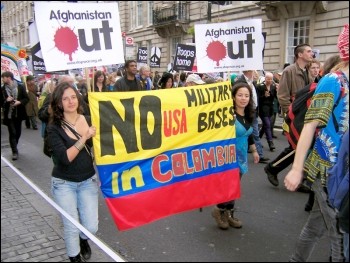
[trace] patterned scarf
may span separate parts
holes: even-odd
[[[10,96],[14,98],[14,100],[17,100],[18,92],[18,85],[16,81],[15,82],[14,80],[12,85],[6,84],[5,86],[5,90],[8,96]],[[8,117],[10,119],[12,118],[12,114],[14,110],[15,106],[14,106],[11,104],[9,108]]]

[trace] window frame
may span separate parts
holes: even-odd
[[[309,44],[310,40],[311,19],[308,17],[298,17],[300,18],[295,18],[287,20],[286,41],[286,52],[285,61],[291,64],[295,63],[294,62],[294,48],[298,45],[304,43],[305,43]],[[298,23],[298,27],[295,27],[296,23]],[[301,25],[302,23],[303,21],[303,25]]]

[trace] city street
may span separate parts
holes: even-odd
[[[212,207],[204,207],[201,213],[200,209],[171,216],[141,227],[122,232],[118,231],[110,215],[102,195],[100,195],[99,216],[99,229],[97,237],[121,255],[128,261],[147,262],[253,262],[287,262],[292,252],[299,234],[309,214],[304,211],[304,206],[308,198],[308,194],[288,191],[283,187],[283,179],[287,171],[283,171],[279,178],[281,186],[275,187],[269,183],[263,170],[264,164],[253,164],[251,154],[250,157],[249,173],[242,177],[242,196],[236,203],[237,210],[235,216],[242,220],[243,228],[239,229],[219,230],[211,214]],[[11,160],[11,151],[8,143],[7,126],[1,126],[1,154],[6,158],[44,192],[51,197],[50,188],[52,161],[42,153],[43,141],[39,130],[26,129],[24,123],[19,145],[19,158],[16,162]],[[312,256],[309,261],[316,262],[329,262],[329,251],[328,238],[324,236],[316,247]],[[271,159],[278,155],[287,144],[280,130],[275,132],[278,137],[275,141],[276,151],[270,153],[266,140],[262,140],[265,151],[265,156]],[[60,223],[60,219],[56,214],[56,221]],[[202,195],[206,195],[205,188]]]

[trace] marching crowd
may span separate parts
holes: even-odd
[[[260,72],[253,70],[245,70],[239,74],[230,74],[234,109],[237,144],[237,158],[241,177],[248,172],[248,154],[252,153],[255,163],[263,163],[268,181],[275,186],[279,186],[278,173],[292,165],[290,170],[284,180],[285,187],[291,191],[309,192],[309,198],[304,211],[310,211],[310,215],[300,235],[294,252],[289,260],[293,262],[304,262],[308,260],[317,241],[326,233],[330,236],[330,259],[335,262],[349,261],[348,195],[337,211],[327,203],[327,182],[328,170],[339,164],[338,153],[349,149],[341,150],[342,140],[348,134],[349,118],[349,28],[346,24],[338,39],[339,55],[329,57],[323,64],[315,58],[310,45],[303,43],[296,46],[294,50],[295,61],[292,65],[286,64],[283,69],[272,72]],[[148,65],[143,65],[138,69],[136,60],[127,60],[123,69],[108,74],[102,71],[94,71],[92,80],[88,82],[81,76],[63,76],[36,84],[34,76],[28,76],[25,81],[25,85],[18,83],[11,72],[2,72],[2,88],[1,105],[4,115],[3,124],[7,126],[13,161],[19,158],[18,144],[21,134],[23,119],[28,128],[38,129],[37,121],[38,117],[43,124],[41,133],[43,137],[47,136],[52,153],[54,166],[52,173],[52,193],[55,199],[71,216],[79,221],[92,233],[96,233],[98,226],[98,188],[91,150],[92,144],[91,138],[96,135],[96,129],[91,123],[88,101],[89,91],[98,92],[123,92],[177,88],[224,81],[222,77],[214,78],[207,74],[201,74],[181,72],[153,72]],[[305,116],[304,126],[296,149],[289,145],[272,161],[265,157],[261,140],[265,135],[270,152],[275,152],[274,138],[278,135],[273,131],[277,115],[283,116],[287,113],[297,91],[313,82],[318,83],[310,105]],[[67,220],[63,218],[65,242],[68,256],[73,263],[91,258],[91,250],[86,236]],[[242,228],[243,222],[234,216],[235,199],[215,205],[212,214],[219,229]],[[346,162],[338,172],[348,172],[349,166],[348,155],[345,155]],[[336,118],[340,129],[335,133],[332,118]],[[316,140],[312,139],[316,131]],[[339,103],[335,101],[339,96]]]

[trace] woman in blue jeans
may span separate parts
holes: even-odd
[[[53,196],[58,205],[93,234],[97,233],[98,225],[98,192],[97,177],[95,172],[91,150],[92,142],[92,138],[96,133],[96,128],[91,125],[90,117],[82,115],[82,100],[78,92],[72,85],[67,82],[63,82],[57,86],[52,95],[49,124],[47,129],[48,131],[49,144],[53,152],[52,156],[54,164],[52,172],[52,183],[51,188]],[[88,260],[91,256],[91,249],[88,243],[86,235],[83,233],[66,218],[62,215],[64,228],[64,237],[68,256],[71,262],[82,262],[82,257]]]

